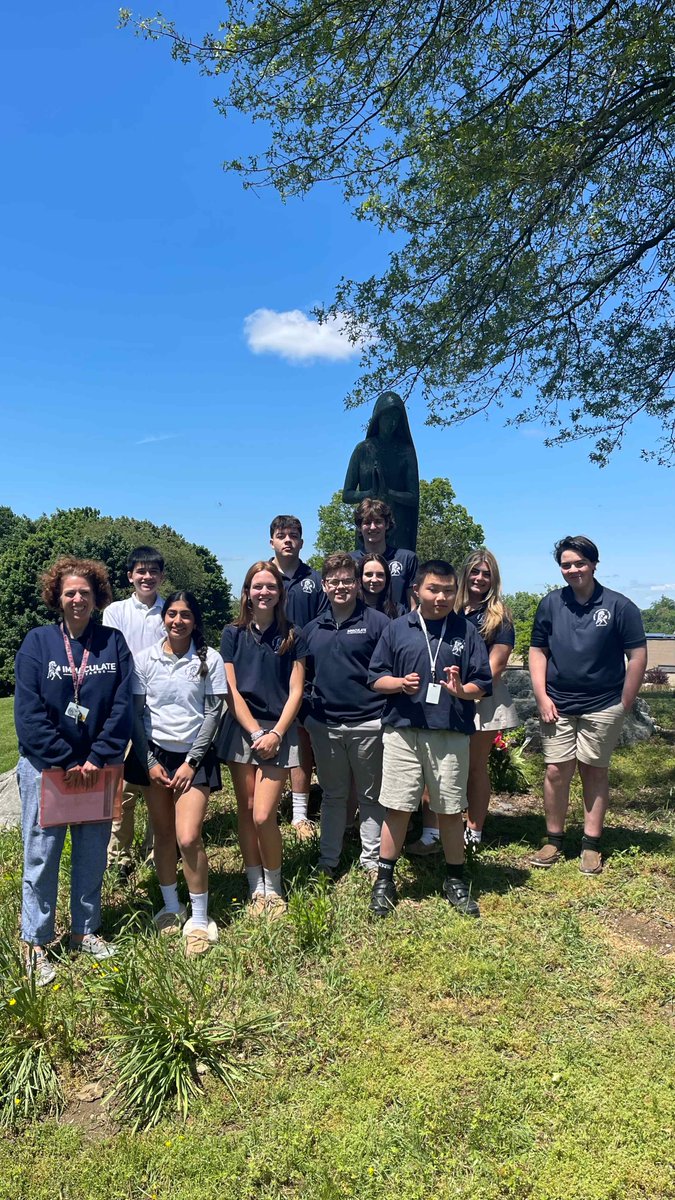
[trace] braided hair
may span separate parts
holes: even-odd
[[[200,605],[193,593],[185,590],[177,590],[169,595],[164,602],[161,613],[162,621],[172,604],[179,600],[184,601],[189,608],[194,619],[194,628],[192,634],[192,639],[194,643],[197,656],[200,661],[199,677],[204,678],[208,675],[207,656],[208,646],[203,631],[203,619]]]

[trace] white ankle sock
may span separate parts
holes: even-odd
[[[251,898],[258,893],[264,895],[265,890],[263,870],[262,865],[257,865],[245,868]]]
[[[264,869],[264,876],[265,894],[273,894],[283,898],[283,894],[281,880],[281,867],[274,870]]]
[[[164,902],[164,906],[167,912],[178,914],[180,910],[180,907],[176,883],[169,885],[160,885],[160,888]]]
[[[433,842],[438,840],[440,835],[438,828],[429,827],[425,827],[420,838],[420,842],[425,845],[431,845]]]
[[[292,792],[292,823],[296,824],[303,820],[307,820],[307,814],[309,798],[309,793],[300,793]]]
[[[194,928],[208,929],[208,918],[207,914],[208,908],[208,891],[201,894],[190,894],[192,922]]]
[[[467,825],[466,828],[466,841],[477,845],[481,843],[482,839],[482,830],[476,830]]]

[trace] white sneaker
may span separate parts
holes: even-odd
[[[27,950],[26,963],[26,972],[29,978],[34,976],[37,987],[44,987],[53,982],[56,977],[56,966],[49,960],[45,949],[40,946],[29,946]]]
[[[102,961],[110,958],[116,955],[116,947],[108,943],[98,935],[90,933],[85,935],[81,941],[76,941],[71,938],[71,952],[85,954],[97,961]]]

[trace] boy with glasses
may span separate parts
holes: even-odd
[[[347,552],[338,552],[327,557],[322,568],[323,589],[330,607],[306,627],[304,633],[308,648],[307,673],[311,688],[310,711],[304,722],[311,739],[319,782],[323,790],[321,821],[319,871],[330,878],[335,876],[343,846],[351,784],[353,779],[358,804],[361,845],[360,865],[371,877],[377,872],[382,818],[384,814],[378,802],[381,778],[382,752],[381,718],[384,702],[368,686],[368,670],[373,651],[390,620],[384,614],[365,605],[360,595],[355,561]]]

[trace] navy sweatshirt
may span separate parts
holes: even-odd
[[[90,761],[97,768],[122,762],[132,727],[131,683],[133,672],[133,661],[123,635],[117,630],[90,623],[80,638],[70,639],[74,664],[79,669],[90,632],[92,641],[86,672],[79,691],[79,703],[90,711],[84,724],[66,716],[66,708],[74,699],[74,687],[61,629],[57,624],[36,628],[27,634],[16,657],[15,721],[21,754],[38,770],[57,767],[65,769]]]

